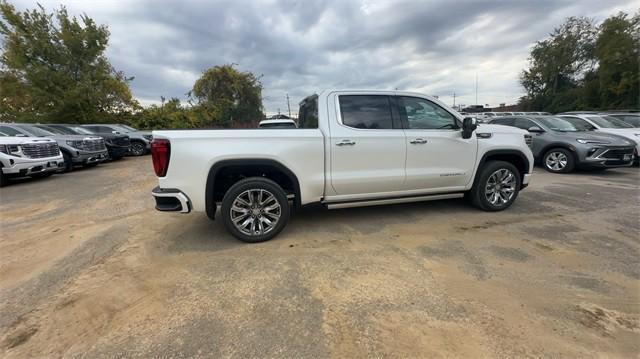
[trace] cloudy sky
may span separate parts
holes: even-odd
[[[412,90],[438,96],[451,105],[455,91],[457,104],[475,104],[475,77],[478,76],[478,103],[495,106],[500,103],[514,103],[522,93],[517,74],[526,66],[529,49],[535,41],[542,39],[568,16],[589,16],[599,21],[619,11],[633,13],[640,8],[640,0],[531,0],[473,1],[399,0],[391,1],[363,0],[257,0],[187,1],[129,0],[57,1],[39,0],[49,11],[63,3],[72,14],[86,14],[109,27],[111,34],[108,56],[116,68],[135,78],[131,85],[134,95],[144,104],[160,102],[160,96],[187,99],[186,94],[205,68],[226,63],[236,63],[238,69],[262,75],[264,103],[268,113],[287,112],[286,93],[291,97],[292,111],[296,112],[298,102],[304,97],[325,88],[351,88]],[[35,1],[8,0],[21,9],[35,7]]]

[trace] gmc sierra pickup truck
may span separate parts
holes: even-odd
[[[534,162],[529,146],[531,138],[527,131],[505,126],[477,124],[473,118],[463,118],[455,111],[435,98],[417,93],[390,91],[359,91],[329,90],[306,98],[300,103],[298,128],[283,129],[197,130],[154,131],[151,147],[153,166],[160,183],[152,192],[158,210],[182,212],[203,211],[213,220],[219,207],[219,215],[228,231],[237,238],[246,242],[259,242],[271,239],[285,227],[292,208],[319,203],[330,209],[466,197],[478,208],[488,211],[504,210],[514,202],[520,190],[529,184]]]

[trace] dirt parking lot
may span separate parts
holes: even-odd
[[[203,214],[180,215],[155,212],[150,190],[156,185],[149,157],[132,158],[42,180],[26,180],[2,189],[0,209],[0,356],[5,357],[350,357],[489,357],[522,356],[547,357],[637,357],[640,353],[640,170],[632,168],[554,176],[537,168],[532,184],[508,211],[500,213],[479,212],[458,200],[330,211],[310,209],[297,213],[283,233],[273,241],[254,245],[244,244],[227,235],[220,222],[212,222]]]

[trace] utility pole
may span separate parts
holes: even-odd
[[[453,95],[453,107],[455,110],[456,103],[455,105],[456,94],[454,90]]]
[[[286,95],[288,110],[288,114],[291,119],[291,114],[290,103],[288,93]]]
[[[478,78],[477,73],[476,71],[475,80],[475,92],[476,96],[475,101],[475,105],[479,104],[478,103]]]

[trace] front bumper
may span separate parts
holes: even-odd
[[[162,211],[189,213],[191,210],[191,204],[189,199],[184,193],[177,189],[165,189],[158,186],[152,190],[152,194],[156,202],[156,210]]]
[[[636,152],[634,147],[610,147],[608,148],[603,148],[597,149],[595,154],[589,157],[582,159],[579,165],[583,167],[601,168],[627,167],[632,165],[636,157],[635,152]]]
[[[3,162],[2,172],[6,175],[19,176],[28,176],[39,173],[54,171],[60,171],[64,169],[64,160],[61,156],[49,158],[39,159],[17,158],[12,158],[6,163]]]
[[[92,152],[76,151],[75,156],[72,157],[72,162],[75,164],[86,164],[97,163],[105,161],[108,157],[108,150],[97,152]]]

